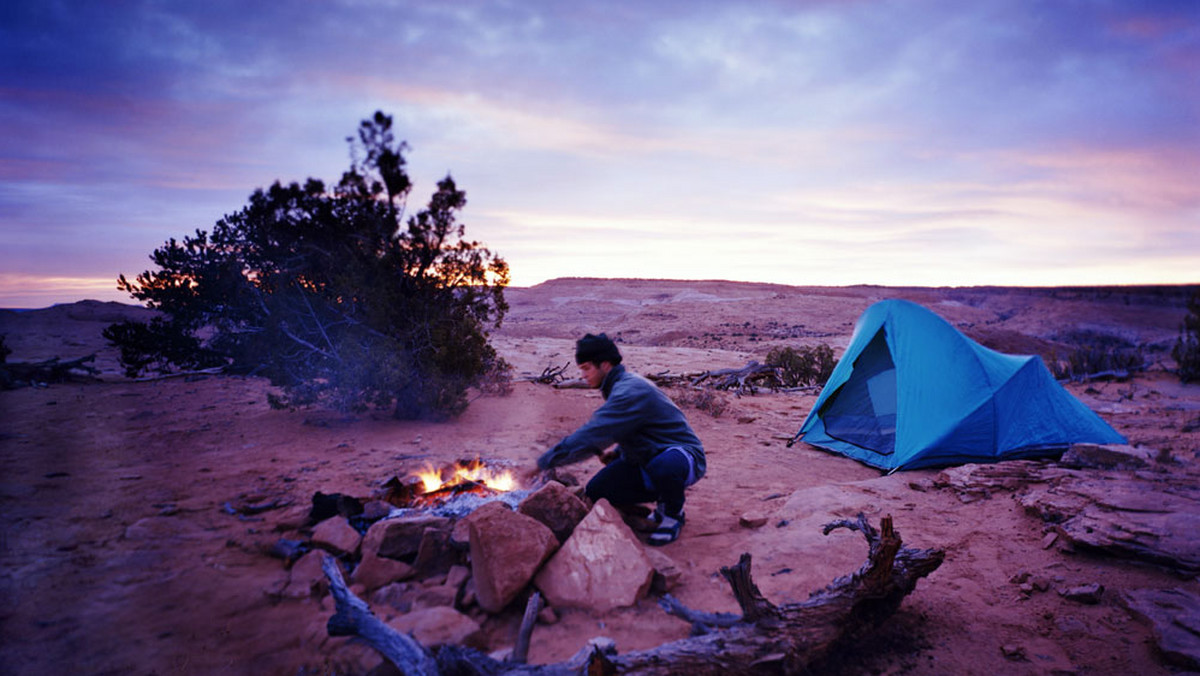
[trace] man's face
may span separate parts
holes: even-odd
[[[603,381],[606,376],[612,368],[612,364],[608,362],[602,362],[598,365],[591,362],[585,362],[578,365],[581,371],[583,377],[590,387],[594,389],[600,388]]]

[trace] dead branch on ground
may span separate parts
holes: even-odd
[[[442,648],[435,658],[409,637],[403,637],[373,616],[366,604],[348,591],[335,561],[327,556],[323,564],[336,604],[336,615],[328,622],[331,635],[359,636],[405,673],[576,674],[586,667],[589,673],[656,674],[757,674],[766,669],[798,674],[820,666],[836,649],[858,640],[895,612],[904,598],[914,590],[918,580],[937,570],[944,558],[943,550],[904,548],[890,516],[884,517],[878,531],[860,513],[855,521],[845,520],[825,525],[825,534],[842,527],[860,532],[868,543],[869,557],[859,570],[837,579],[802,602],[776,606],[762,596],[752,578],[750,554],[743,554],[736,565],[721,570],[742,609],[742,616],[692,611],[668,595],[660,603],[666,612],[687,621],[704,633],[647,650],[617,655],[610,639],[595,639],[567,662],[545,665],[531,665],[498,661],[462,647]],[[435,672],[424,671],[433,661]]]
[[[539,376],[528,378],[529,381],[541,384],[554,385],[566,379],[565,373],[569,366],[569,363],[562,366],[547,366]]]
[[[691,382],[691,386],[702,386],[709,380],[709,386],[723,390],[733,390],[740,394],[754,394],[759,386],[775,390],[782,386],[782,381],[777,369],[772,366],[752,361],[740,369],[723,369],[705,372],[694,378]]]
[[[100,374],[99,370],[87,364],[95,361],[96,355],[92,354],[75,360],[61,361],[57,357],[39,362],[18,362],[0,363],[0,382],[4,389],[14,389],[18,387],[49,383],[57,383],[75,380],[91,380]]]

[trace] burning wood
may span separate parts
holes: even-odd
[[[382,499],[397,507],[423,509],[438,507],[453,499],[464,495],[488,498],[508,493],[517,489],[516,481],[512,471],[490,467],[480,458],[468,460],[461,460],[451,465],[440,468],[429,466],[402,479],[393,478],[384,485],[385,492]]]

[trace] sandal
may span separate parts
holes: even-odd
[[[654,546],[662,546],[675,541],[679,536],[685,519],[683,513],[677,518],[668,517],[656,511],[652,518],[656,521],[658,525],[651,533],[648,539],[648,544]]]

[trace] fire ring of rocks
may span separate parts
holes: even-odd
[[[492,651],[506,646],[488,646],[482,623],[510,608],[519,610],[534,588],[541,592],[548,606],[539,619],[544,622],[557,621],[557,609],[578,608],[599,612],[632,605],[652,591],[663,594],[678,580],[679,571],[662,552],[644,547],[618,510],[603,500],[591,507],[581,491],[550,480],[533,489],[518,487],[513,473],[498,463],[469,460],[389,479],[368,499],[318,492],[296,539],[279,539],[271,553],[285,560],[289,572],[273,593],[280,598],[321,597],[329,587],[320,565],[324,553],[337,557],[352,589],[369,600],[376,613],[400,632],[411,634],[426,647],[453,643]]]

